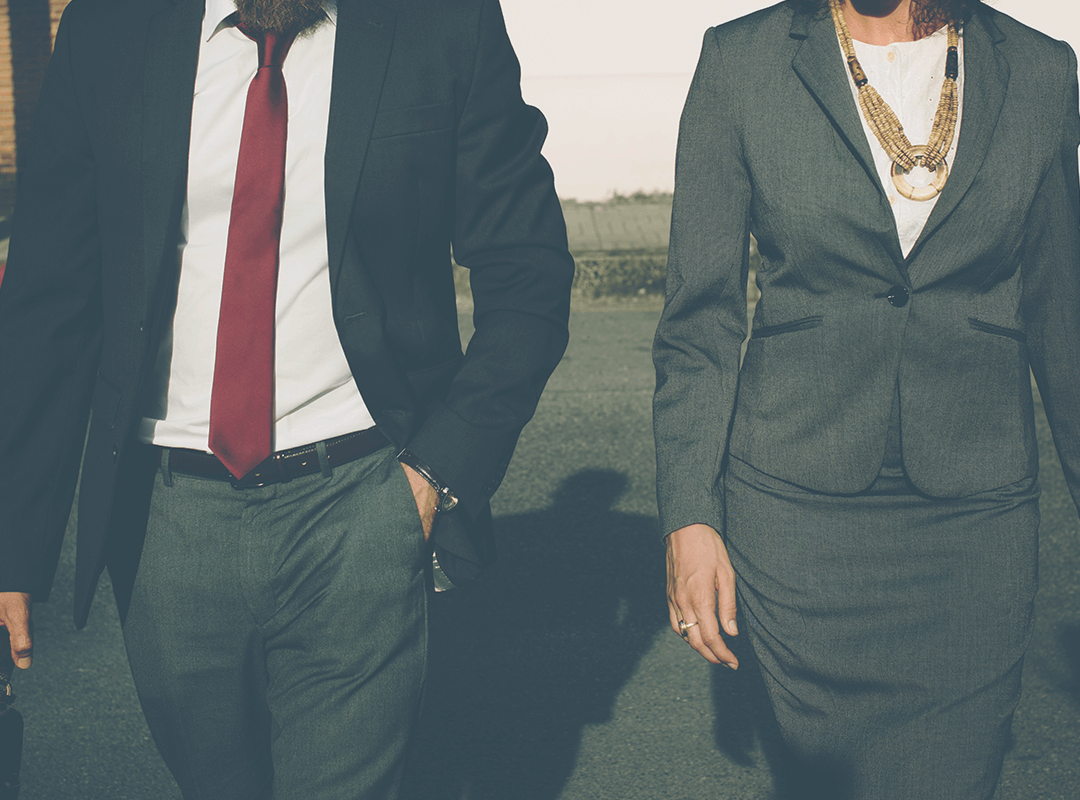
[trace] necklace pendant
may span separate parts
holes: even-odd
[[[894,186],[901,195],[907,199],[919,202],[926,202],[938,196],[948,180],[949,170],[943,157],[933,174],[933,181],[926,186],[918,187],[912,185],[908,179],[909,171],[904,169],[901,165],[894,161],[891,171],[891,176]],[[916,165],[920,167],[927,150],[925,145],[912,146],[912,153],[916,159]]]

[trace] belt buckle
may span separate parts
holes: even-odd
[[[239,480],[230,474],[229,479],[231,484],[234,489],[260,488],[275,483],[287,482],[292,479],[286,467],[285,452],[281,451],[274,453],[258,465],[253,471]]]

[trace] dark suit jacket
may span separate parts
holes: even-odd
[[[721,478],[727,458],[734,457],[785,481],[825,493],[856,493],[874,481],[882,462],[894,395],[899,389],[904,465],[916,488],[936,497],[957,497],[1010,484],[1038,471],[1030,372],[1036,376],[1071,492],[1080,501],[1080,248],[1077,172],[1077,63],[1070,49],[984,6],[964,26],[965,89],[957,155],[947,184],[913,250],[904,258],[889,203],[876,173],[831,19],[778,5],[709,31],[682,119],[677,167],[666,306],[654,346],[657,382],[654,409],[662,533],[697,522],[723,529]],[[763,260],[757,278],[761,294],[741,372],[740,347],[746,332],[747,243],[753,231]]]
[[[494,556],[487,500],[500,482],[517,437],[565,347],[572,264],[550,170],[539,154],[547,124],[520,96],[518,64],[507,38],[497,0],[340,0],[328,136],[325,155],[327,230],[334,319],[346,357],[376,422],[397,447],[406,445],[457,493],[462,506],[441,520],[433,536],[450,577],[469,578]],[[137,509],[145,497],[133,434],[145,403],[153,359],[171,314],[177,275],[176,245],[186,183],[188,137],[203,7],[201,0],[75,0],[65,12],[37,112],[34,152],[21,182],[7,273],[0,297],[0,434],[0,589],[47,595],[76,478],[88,411],[92,408],[80,489],[75,617],[84,624],[96,579],[107,561],[121,601],[134,575],[141,534]],[[477,330],[464,357],[458,334],[450,248],[458,262],[470,268]]]

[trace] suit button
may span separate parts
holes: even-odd
[[[900,308],[906,305],[909,299],[909,295],[908,291],[905,287],[897,285],[890,288],[886,295],[889,302],[893,307]]]

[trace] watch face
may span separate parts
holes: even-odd
[[[446,512],[455,508],[458,503],[458,499],[454,496],[448,493],[441,495],[438,507],[439,512]]]

